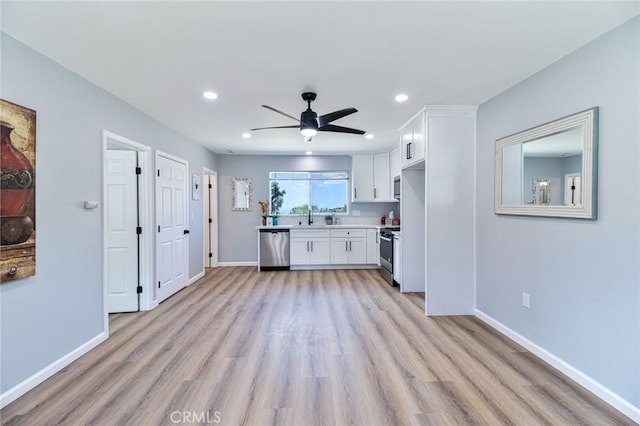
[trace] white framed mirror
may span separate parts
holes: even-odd
[[[598,119],[598,108],[596,107],[497,140],[495,155],[495,214],[501,214],[596,219]]]
[[[252,189],[252,179],[248,177],[232,177],[232,211],[251,211]]]

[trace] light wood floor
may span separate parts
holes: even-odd
[[[335,271],[258,272],[248,267],[227,267],[209,271],[204,279],[175,295],[150,312],[112,315],[111,336],[107,341],[1,411],[2,424],[44,425],[49,424],[123,424],[140,425],[173,424],[178,421],[231,425],[463,425],[470,424],[559,425],[568,424],[603,425],[633,424],[626,418],[518,346],[471,317],[428,318],[423,315],[423,295],[403,295],[383,281],[375,270]]]

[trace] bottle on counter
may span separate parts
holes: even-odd
[[[387,225],[386,224],[386,215],[383,215],[381,218],[380,224],[383,226]]]

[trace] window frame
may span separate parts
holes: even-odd
[[[312,210],[313,206],[313,191],[311,183],[313,181],[323,181],[327,180],[346,181],[345,198],[346,212],[315,212],[311,211],[311,215],[323,215],[327,214],[340,215],[349,215],[350,211],[350,205],[349,200],[351,181],[351,175],[350,170],[273,170],[268,172],[269,213],[273,215],[271,203],[271,186],[273,181],[283,181],[287,180],[292,181],[304,181],[309,182],[308,205]],[[280,173],[289,173],[293,174],[300,173],[307,173],[311,177],[304,179],[285,179],[271,178],[272,174],[277,174]],[[330,174],[333,173],[344,173],[347,178],[333,179],[324,178],[322,179],[312,179],[311,175],[322,173]],[[307,216],[308,213],[293,214],[289,213],[275,213],[281,217],[296,217]]]

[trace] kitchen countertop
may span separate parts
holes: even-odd
[[[293,226],[289,225],[263,226],[260,225],[255,227],[255,229],[259,230],[264,229],[291,229],[292,227]]]
[[[382,227],[379,225],[347,224],[331,225],[322,224],[314,225],[288,225],[266,226],[257,226],[254,228],[258,230],[265,229],[283,229],[298,230],[321,229],[329,229],[333,228],[342,229],[350,228],[369,229],[379,229]]]

